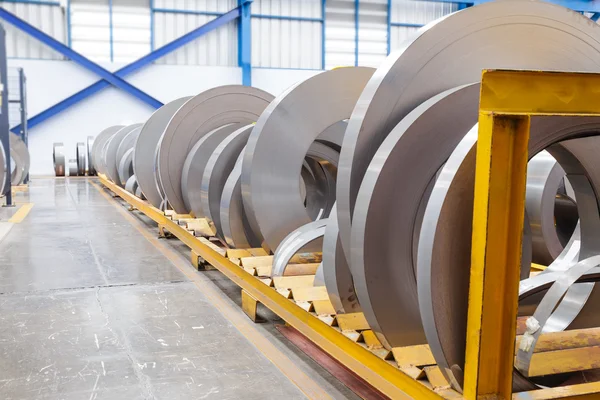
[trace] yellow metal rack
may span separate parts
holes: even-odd
[[[600,399],[600,382],[581,384],[512,394],[512,377],[516,329],[518,281],[525,192],[525,183],[530,115],[600,116],[600,74],[556,73],[525,71],[483,71],[482,79],[476,178],[471,276],[464,395],[452,390],[446,385],[435,385],[435,374],[424,380],[422,374],[414,374],[350,339],[347,335],[298,305],[224,256],[208,243],[198,238],[169,216],[100,176],[103,185],[157,223],[161,229],[175,236],[190,248],[194,263],[199,256],[242,288],[243,307],[249,316],[255,316],[257,302],[262,303],[326,352],[391,399],[413,398],[420,399],[507,399],[511,397],[516,400],[569,399]],[[591,348],[589,342],[573,340],[574,336],[566,333],[557,337],[560,345],[565,338],[575,350]],[[427,358],[428,349],[412,347],[407,353],[415,354],[415,358]],[[574,370],[592,368],[594,364],[569,361]],[[598,330],[590,335],[600,335]],[[561,349],[555,345],[551,349]]]

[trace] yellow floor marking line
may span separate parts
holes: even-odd
[[[295,363],[278,349],[255,327],[255,323],[249,320],[240,308],[231,303],[230,299],[217,288],[212,281],[198,273],[190,264],[188,259],[165,244],[163,240],[158,239],[155,235],[148,231],[145,226],[105,192],[102,187],[94,182],[90,182],[101,194],[111,204],[152,244],[182,272],[186,277],[192,281],[223,316],[239,330],[242,334],[294,384],[310,399],[328,399],[332,398],[320,385],[299,369]]]
[[[27,216],[34,205],[34,203],[24,203],[8,221],[8,222],[13,223],[21,223]]]

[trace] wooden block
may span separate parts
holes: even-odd
[[[313,303],[309,302],[296,302],[296,304],[306,311],[308,312],[312,312],[314,308],[313,307]]]
[[[415,346],[410,346],[395,348],[391,349],[394,357],[400,368],[415,366],[420,367],[437,364],[428,345],[413,345]]]
[[[600,346],[593,346],[591,347],[586,347],[569,349],[565,350],[547,351],[539,353],[534,353],[531,360],[529,376],[532,377],[587,370],[600,368]]]
[[[257,272],[255,268],[247,267],[242,268],[251,275],[253,276],[257,276]]]
[[[238,266],[240,266],[240,259],[236,258],[229,258],[229,260],[233,263]]]
[[[251,248],[247,249],[244,250],[246,250],[253,256],[268,256],[269,254],[265,249],[261,248]]]
[[[412,378],[416,380],[424,379],[426,377],[425,373],[422,369],[412,366],[408,367],[404,367],[400,368],[401,371],[408,375]]]
[[[370,328],[363,313],[350,313],[346,314],[337,314],[336,318],[338,326],[343,330],[359,330],[357,331],[365,330]]]
[[[272,266],[270,265],[266,266],[257,266],[256,268],[258,277],[259,276],[269,276],[269,278],[272,274]]]
[[[275,290],[277,291],[277,292],[287,299],[291,299],[292,297],[292,292],[288,289],[284,289],[280,288]]]
[[[323,261],[322,260],[322,253],[318,252],[314,252],[316,253],[298,253],[296,254],[290,259],[289,264],[309,264],[314,263],[318,264]]]
[[[389,360],[393,359],[392,352],[384,347],[378,339],[375,334],[372,330],[365,330],[360,333],[362,333],[365,344],[368,349],[379,357],[385,360]]]
[[[275,287],[278,288],[293,289],[301,287],[312,287],[314,280],[314,276],[293,276],[289,277],[286,276],[282,277],[274,277],[273,280]]]
[[[424,371],[430,384],[431,384],[434,390],[445,389],[449,389],[450,385],[446,379],[443,375],[439,367],[437,366],[431,366],[426,368],[425,366]]]
[[[289,276],[310,275],[315,275],[317,270],[320,263],[306,263],[304,264],[288,264],[284,272],[284,276]]]
[[[318,316],[318,317],[321,321],[325,323],[329,326],[333,326],[335,323],[335,317],[328,315],[320,315],[322,316]]]
[[[294,300],[300,301],[330,300],[326,289],[323,285],[319,287],[304,287],[296,288],[292,290]]]
[[[250,257],[241,257],[241,265],[245,267],[247,266],[256,268],[260,267],[264,267],[266,266],[271,267],[273,262],[273,256],[254,256]]]
[[[333,315],[335,314],[335,310],[329,299],[325,300],[317,300],[312,302],[314,308],[317,315]]]
[[[362,340],[362,334],[359,332],[351,330],[342,330],[342,333],[347,337],[353,341],[356,342],[360,342],[358,341]]]
[[[273,282],[271,278],[258,278],[261,282],[270,287],[272,286]]]
[[[231,259],[232,258],[236,258],[251,257],[252,255],[248,250],[244,249],[228,249],[227,252],[227,257]]]
[[[218,246],[204,237],[201,237],[197,239],[205,245],[224,257],[226,254],[226,249]]]
[[[586,347],[596,346],[600,346],[600,328],[591,328],[587,329],[581,329],[557,332],[547,333],[540,335],[533,353],[538,353],[550,351],[563,350]],[[523,336],[518,336],[516,340],[516,347],[517,349]]]
[[[174,221],[189,220],[194,218],[189,214],[175,214],[171,216]]]
[[[211,237],[215,235],[215,232],[210,226],[205,218],[201,218],[197,219],[193,219],[186,223],[186,228],[194,230],[196,236],[207,237]]]

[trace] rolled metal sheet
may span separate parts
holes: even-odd
[[[137,184],[137,180],[135,176],[136,175],[131,175],[126,182],[124,186],[125,190],[130,193],[135,195],[136,190],[138,186]]]
[[[201,188],[204,172],[208,161],[210,157],[221,142],[234,132],[241,128],[240,124],[232,123],[215,129],[207,133],[198,140],[190,150],[184,162],[181,177],[182,198],[184,202],[187,212],[192,212],[196,218],[200,218],[205,217],[201,196]]]
[[[133,167],[141,190],[152,205],[158,208],[162,202],[163,198],[159,190],[155,177],[155,164],[157,153],[157,147],[166,128],[171,118],[180,107],[192,97],[183,97],[172,101],[162,106],[153,113],[144,124],[136,141],[133,163]]]
[[[198,140],[208,133],[217,128],[230,124],[246,125],[255,122],[274,97],[270,94],[259,89],[238,85],[228,85],[210,89],[194,97],[181,106],[173,116],[166,128],[159,147],[157,170],[165,192],[166,199],[177,213],[188,213],[183,200],[181,186],[181,178],[183,166],[187,155]]]
[[[352,257],[349,263],[358,300],[369,325],[388,348],[422,344],[426,342],[418,306],[416,275],[416,252],[422,215],[436,175],[460,141],[478,120],[479,84],[472,84],[448,90],[424,102],[407,115],[390,133],[374,156],[357,197],[352,229]]]
[[[329,298],[337,314],[362,312],[355,290],[351,272],[340,245],[339,233],[337,219],[337,213],[335,205],[330,214],[324,235],[323,244],[322,269],[324,284],[326,287]]]
[[[205,166],[201,182],[200,195],[202,212],[215,232],[218,237],[224,240],[224,235],[220,220],[221,200],[223,189],[229,176],[230,175],[241,152],[244,148],[254,125],[250,124],[237,130],[226,137],[215,149],[208,159]]]
[[[526,208],[532,229],[533,262],[548,266],[559,256],[570,237],[567,237],[565,242],[561,242],[558,231],[558,224],[555,224],[555,208],[557,192],[564,182],[565,172],[552,156],[547,151],[542,151],[529,161],[527,171],[527,185]]]
[[[142,126],[138,126],[138,127],[129,132],[122,140],[117,149],[116,154],[116,158],[117,166],[120,166],[121,161],[128,150],[133,149],[135,145],[137,139],[141,131]],[[126,183],[122,181],[123,185]]]
[[[246,150],[242,172],[242,191],[245,209],[254,232],[259,231],[264,239],[264,246],[275,250],[283,238],[290,232],[312,221],[307,214],[301,195],[297,177],[310,146],[321,133],[331,126],[348,118],[367,82],[374,72],[372,68],[354,67],[332,70],[323,72],[295,85],[279,96],[270,104],[258,120],[250,136]]]
[[[139,198],[143,200],[146,200],[146,198],[143,193],[139,187],[140,186],[138,186],[135,192],[135,195]]]
[[[4,194],[4,190],[6,183],[6,175],[7,171],[6,162],[7,157],[5,152],[4,147],[0,141],[0,194]]]
[[[69,176],[72,177],[78,176],[77,160],[75,159],[69,159],[68,164],[69,172]]]
[[[101,163],[102,151],[106,143],[112,136],[114,134],[125,126],[121,125],[115,125],[105,129],[97,135],[94,141],[92,148],[92,156],[91,161],[93,168],[98,172],[105,173],[99,169],[99,164]]]
[[[62,142],[53,143],[53,163],[56,177],[65,176],[65,159],[64,146]]]
[[[343,120],[336,123],[332,125],[326,129],[318,136],[316,140],[329,146],[335,149],[339,153],[343,142],[343,138],[347,127],[347,120]]]
[[[10,156],[13,162],[11,162],[11,185],[19,185],[23,183],[29,173],[30,159],[29,151],[25,143],[17,134],[9,133]]]
[[[419,239],[417,263],[418,302],[427,341],[441,370],[453,386],[459,390],[462,385],[462,371],[464,367],[467,303],[470,267],[472,217],[477,127],[474,127],[459,144],[444,166],[434,187],[425,211]],[[593,168],[594,158],[590,156],[599,149],[588,145],[578,149],[572,147],[567,149],[564,143],[548,147],[563,140],[600,133],[600,118],[546,117],[532,118],[528,154],[533,155],[546,148],[559,161],[569,161],[570,165],[561,164],[566,171],[583,176],[582,167],[596,193],[600,193],[600,168]],[[582,201],[578,203],[578,207],[585,207],[581,221],[581,257],[586,257],[590,252],[598,254],[599,250],[600,217],[598,213],[597,199],[592,198],[593,207]],[[593,301],[598,291],[594,290],[586,306],[571,326],[575,326],[577,322],[584,326],[598,324],[600,315],[595,309],[600,300]],[[515,388],[520,390],[533,387],[532,383],[515,378]],[[564,149],[570,153],[570,159],[554,149]]]
[[[367,168],[384,139],[409,112],[429,98],[454,87],[479,81],[483,68],[507,68],[597,72],[600,64],[600,26],[589,23],[589,19],[565,8],[545,2],[508,0],[489,2],[460,11],[433,22],[422,28],[397,51],[390,55],[378,69],[363,91],[349,121],[341,152],[337,188],[338,216],[343,249],[351,264],[351,228],[356,199]]]
[[[95,176],[96,172],[95,168],[93,164],[92,157],[94,140],[94,136],[89,136],[88,135],[86,145],[87,143],[87,159],[88,175],[91,176]]]
[[[227,179],[222,192],[220,206],[220,220],[225,242],[229,247],[238,248],[255,248],[261,246],[261,240],[253,232],[247,219],[243,205],[241,187],[241,173],[244,154],[244,148],[240,154],[232,171]]]
[[[85,143],[81,142],[77,142],[76,145],[76,155],[78,174],[80,176],[85,176],[86,170],[86,154]]]
[[[122,186],[118,174],[118,164],[120,160],[117,159],[117,152],[122,141],[128,134],[143,124],[139,123],[126,126],[115,133],[106,144],[106,148],[103,160],[106,168],[106,174],[110,180],[119,186]]]
[[[314,221],[300,227],[288,234],[281,242],[279,246],[274,253],[272,269],[272,276],[281,276],[285,275],[285,270],[290,261],[293,256],[307,245],[316,243],[318,247],[322,247],[322,241],[328,219],[326,218],[320,220]]]
[[[133,158],[134,148],[129,148],[122,157],[119,165],[118,172],[119,180],[120,184],[124,187],[131,177],[134,176],[133,169]],[[135,194],[135,191],[131,192]],[[136,184],[137,186],[137,179]]]
[[[325,286],[324,276],[323,269],[323,265],[322,261],[319,265],[315,274],[315,277],[313,282],[313,286],[317,287],[318,286]]]

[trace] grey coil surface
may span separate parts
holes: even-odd
[[[96,137],[93,144],[92,149],[92,165],[95,170],[100,173],[105,174],[105,171],[102,170],[102,154],[105,147],[106,142],[118,131],[125,126],[120,125],[116,125],[107,128],[100,132]]]
[[[134,176],[133,167],[133,157],[134,149],[130,147],[121,158],[119,165],[118,172],[119,180],[120,184],[124,187],[132,176]],[[135,194],[135,191],[131,192]],[[136,184],[137,186],[137,179]]]
[[[117,159],[117,153],[124,138],[133,131],[142,126],[140,123],[126,126],[115,133],[106,143],[103,158],[103,168],[105,168],[105,173],[111,181],[120,186],[122,186],[118,174],[118,164],[120,160]]]
[[[213,88],[201,93],[183,104],[174,114],[168,124],[163,135],[158,149],[157,170],[167,201],[177,213],[184,214],[190,211],[185,205],[182,196],[181,182],[184,163],[189,152],[192,148],[203,136],[217,128],[230,124],[236,124],[240,127],[255,122],[274,97],[260,89],[238,85],[229,85]]]
[[[218,237],[224,240],[224,235],[220,219],[222,193],[227,180],[232,171],[241,152],[244,148],[254,125],[248,125],[237,130],[226,137],[215,149],[208,159],[206,163],[201,181],[200,192],[200,198],[202,207],[202,211]]]
[[[328,219],[327,218],[315,221],[302,226],[288,234],[281,242],[279,246],[274,253],[272,269],[272,276],[284,276],[286,268],[293,256],[306,246],[316,241],[322,246],[322,239],[324,234]]]
[[[66,164],[65,159],[64,147],[63,143],[53,143],[53,162],[55,173],[57,177],[65,176],[65,168]]]
[[[341,151],[337,191],[338,215],[342,245],[347,257],[351,257],[351,231],[355,202],[365,173],[376,152],[387,135],[409,112],[431,97],[451,88],[479,81],[483,68],[506,68],[596,72],[600,63],[600,43],[597,39],[600,27],[572,11],[546,2],[509,0],[487,3],[451,14],[421,29],[397,51],[390,55],[377,70],[360,97],[349,121]]]
[[[76,147],[76,162],[77,164],[78,176],[85,176],[86,170],[86,150],[85,143],[81,142],[77,142]]]
[[[318,74],[292,87],[275,99],[260,116],[249,138],[245,153],[242,171],[242,189],[244,204],[253,232],[260,232],[264,240],[264,245],[273,251],[288,233],[314,220],[308,215],[298,183],[298,173],[301,169],[308,150],[317,137],[329,127],[349,117],[363,89],[375,70],[369,68],[356,67],[336,69]]]
[[[88,175],[90,176],[94,176],[96,175],[96,171],[94,166],[93,163],[92,157],[94,140],[94,136],[89,136],[88,135],[86,144],[87,146],[87,161]]]
[[[162,194],[159,189],[157,179],[155,175],[156,166],[157,148],[164,132],[171,118],[180,107],[192,97],[184,97],[172,101],[164,105],[154,112],[143,125],[139,135],[135,143],[135,149],[133,161],[133,166],[138,182],[139,187],[150,203],[155,207],[159,208],[163,200]]]

